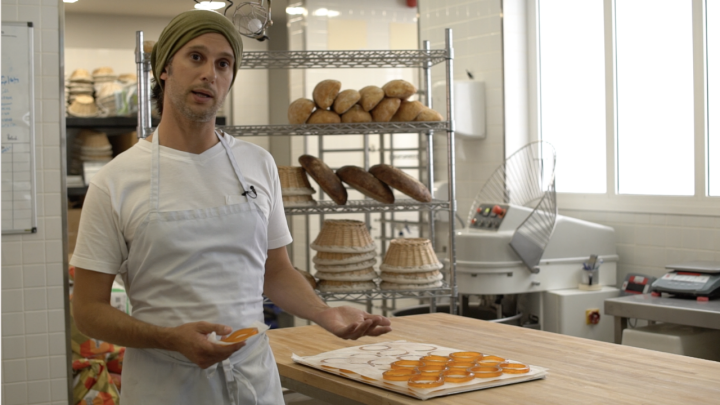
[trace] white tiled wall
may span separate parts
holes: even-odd
[[[34,26],[35,50],[36,125],[35,129],[37,188],[38,233],[25,235],[2,235],[2,404],[68,404],[68,364],[66,346],[63,276],[63,247],[61,175],[61,151],[62,137],[61,122],[59,45],[62,34],[59,27],[61,2],[57,0],[2,0],[2,21],[32,21]]]

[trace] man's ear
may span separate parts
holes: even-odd
[[[161,80],[166,81],[168,76],[167,69],[167,67],[166,67],[161,74],[160,77]]]

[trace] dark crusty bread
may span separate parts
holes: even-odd
[[[401,170],[386,164],[379,164],[370,168],[369,172],[377,178],[391,187],[396,189],[414,199],[421,202],[431,202],[432,198],[431,194],[427,188],[422,183],[405,173]]]
[[[367,196],[386,204],[393,204],[395,199],[392,190],[384,183],[371,174],[359,167],[350,165],[342,167],[336,171],[337,176],[343,181],[362,193]]]
[[[306,171],[318,184],[323,191],[328,194],[335,203],[339,205],[345,205],[347,201],[347,192],[340,179],[322,160],[310,155],[303,155],[299,157],[299,162]]]

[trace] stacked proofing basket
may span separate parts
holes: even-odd
[[[281,186],[282,197],[284,206],[307,205],[317,204],[312,196],[316,191],[311,187],[305,171],[302,167],[286,166],[278,166],[278,170]]]
[[[364,222],[352,220],[325,220],[319,234],[310,247],[318,252],[313,259],[316,271],[315,276],[319,279],[318,290],[326,292],[345,292],[373,290],[377,287],[373,280],[378,277],[374,267],[376,263],[376,246],[370,235]]]
[[[382,280],[381,289],[390,290],[407,290],[430,289],[442,287],[443,274],[439,271],[443,267],[433,250],[429,239],[410,238],[406,239],[395,239],[391,241],[388,250],[380,267]]]

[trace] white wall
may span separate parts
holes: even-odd
[[[60,52],[61,32],[59,23],[62,3],[57,0],[2,0],[2,21],[32,21],[34,26],[35,44],[35,112],[38,233],[28,235],[2,235],[2,404],[42,404],[67,405],[69,390],[68,379],[69,362],[67,358],[64,279],[65,247],[63,243],[63,204],[61,146],[64,142],[64,130],[61,126],[61,95]]]

